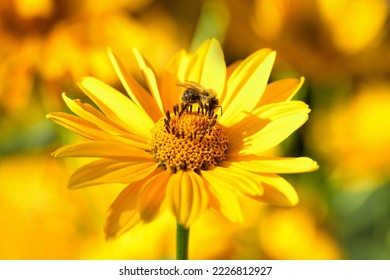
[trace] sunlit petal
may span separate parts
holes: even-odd
[[[99,128],[87,121],[82,118],[72,115],[65,113],[60,112],[56,112],[47,115],[46,117],[56,123],[86,138],[91,140],[102,141],[112,141],[121,143],[125,143],[131,147],[136,148],[143,150],[149,149],[145,140],[145,139],[139,137],[139,136],[128,134],[122,136],[116,135],[110,135],[103,131]]]
[[[142,187],[149,178],[148,176],[142,180],[131,184],[124,189],[120,193],[115,200],[111,205],[107,212],[106,221],[104,229],[105,229],[106,238],[112,238],[117,237],[121,235],[125,232],[131,229],[135,226],[141,223],[141,218],[138,211],[137,206],[138,199],[139,193]],[[160,169],[155,169],[151,175],[151,177],[163,171]]]
[[[107,213],[106,220],[104,228],[106,237],[108,239],[116,237],[121,235],[125,232],[129,230],[140,223],[141,219],[136,207],[138,195],[140,189],[142,185],[142,182],[137,182],[132,184],[131,184],[122,191],[117,197],[110,207]]]
[[[240,66],[242,62],[242,60],[238,60],[227,66],[226,71],[226,81],[229,81],[231,75],[235,72],[236,68]],[[226,100],[226,95],[227,89],[226,86],[221,96],[219,96],[219,101]],[[222,103],[220,102],[219,102],[220,104]]]
[[[232,126],[228,131],[232,144],[228,152],[233,155],[238,153],[242,155],[247,154],[257,154],[274,147],[284,140],[307,121],[310,110],[305,103],[298,101],[292,101],[288,102],[284,102],[263,106],[253,112],[253,114],[247,114],[247,117],[243,121]]]
[[[258,180],[260,180],[264,189],[264,193],[262,196],[252,197],[255,199],[262,202],[269,203],[269,204],[281,207],[291,207],[296,205],[299,201],[298,195],[295,190],[291,185],[291,184],[281,177],[274,174],[258,174]]]
[[[168,181],[172,175],[171,171],[162,170],[161,172],[155,175],[147,181],[144,184],[139,194],[138,205],[138,209],[140,213],[142,220],[146,222],[153,220],[160,210],[161,205],[165,198],[166,194],[166,189]]]
[[[181,170],[172,175],[168,183],[167,193],[170,200],[168,203],[178,222],[185,227],[189,227],[207,208],[209,200],[207,191],[205,190],[204,183],[201,177],[194,172],[187,172]]]
[[[276,53],[268,49],[263,49],[257,52],[256,52],[243,61],[234,71],[227,82],[226,94],[221,102],[224,112],[219,121],[223,124],[228,126],[235,122],[239,122],[244,116],[241,112],[250,112],[254,108],[261,98],[266,87],[271,70],[275,59]]]
[[[156,78],[154,71],[152,69],[141,54],[138,49],[134,48],[133,52],[138,63],[138,65],[140,69],[143,74],[146,81],[149,89],[157,105],[162,117],[164,114],[164,110]]]
[[[191,56],[182,49],[170,62],[167,68],[164,72],[161,80],[159,84],[161,96],[164,108],[167,110],[172,110],[173,106],[180,103],[180,99],[184,88],[178,86],[178,83],[182,82],[186,80],[185,73],[187,69],[189,61]]]
[[[234,222],[242,222],[243,218],[241,208],[237,196],[237,192],[233,190],[226,188],[220,188],[212,179],[209,184],[210,202],[210,209],[215,210],[216,212],[221,214],[231,221]]]
[[[295,131],[306,122],[308,118],[307,114],[297,114],[290,116],[286,117],[273,121],[265,127],[258,133],[254,135],[252,139],[248,139],[245,143],[249,146],[244,150],[242,152],[242,154],[257,154],[263,152],[272,148],[279,144],[292,134]]]
[[[158,106],[156,102],[150,94],[130,75],[127,72],[120,61],[113,52],[109,48],[108,52],[110,59],[119,78],[123,86],[131,99],[149,115],[155,122],[162,116],[158,109]]]
[[[127,145],[109,142],[103,141],[88,141],[80,143],[66,146],[60,148],[52,153],[56,157],[93,157],[118,158],[127,159],[128,161],[147,160],[152,158],[151,154],[139,149],[128,147]]]
[[[263,194],[263,188],[261,184],[257,180],[255,175],[247,171],[236,168],[215,167],[214,169],[207,171],[202,171],[202,175],[209,184],[216,187],[217,186],[220,188],[228,188],[232,190],[237,191],[246,195],[252,195],[257,196]]]
[[[84,78],[80,84],[80,88],[84,91],[86,95],[94,101],[105,114],[109,118],[114,122],[131,132],[147,138],[150,136],[150,131],[153,126],[153,122],[147,114],[128,98],[118,91],[94,78]]]
[[[93,140],[106,140],[106,135],[101,130],[89,122],[77,116],[66,113],[60,112],[55,112],[46,115],[46,118],[72,131],[88,139]]]
[[[67,97],[65,93],[63,93],[62,96],[65,102],[71,111],[83,119],[89,121],[89,122],[113,135],[120,135],[124,133],[120,128],[111,123],[109,119],[97,110],[88,104],[83,103],[79,100],[73,100]]]
[[[310,158],[304,157],[293,158],[283,157],[262,157],[254,155],[248,155],[246,156],[234,156],[230,157],[226,162],[225,160],[226,165],[232,166],[248,171],[252,172],[275,173],[283,174],[294,173],[300,173],[305,172],[314,171],[318,169],[318,164]]]
[[[148,161],[139,163],[118,161],[110,159],[103,159],[92,162],[83,166],[75,171],[69,179],[68,187],[72,189],[100,185],[98,184],[115,183],[120,183],[129,184],[140,180],[148,176],[157,168],[158,165],[152,158]]]
[[[268,84],[262,97],[256,107],[256,108],[267,104],[276,103],[286,101],[290,101],[298,91],[301,87],[304,82],[304,78],[302,77],[299,79],[285,79],[276,81]]]
[[[217,95],[217,98],[221,96],[224,89],[226,76],[226,65],[224,59],[224,55],[221,47],[218,41],[214,39],[211,39],[202,44],[195,53],[189,62],[188,71],[186,75],[186,81],[191,81],[196,82],[208,89],[211,89],[215,91]]]

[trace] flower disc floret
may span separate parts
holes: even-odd
[[[206,170],[225,160],[228,144],[228,139],[222,126],[217,122],[216,118],[211,118],[206,115],[192,112],[181,115],[165,118],[161,118],[155,125],[152,131],[152,138],[150,144],[150,148],[153,155],[159,162],[163,166],[174,171],[183,170],[193,171]]]

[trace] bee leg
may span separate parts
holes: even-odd
[[[169,123],[171,117],[170,114],[169,110],[167,110],[166,113],[166,118]]]
[[[182,106],[181,110],[178,115],[179,119],[181,116],[186,110],[189,104],[188,103],[184,103]]]
[[[176,103],[176,105],[174,105],[173,109],[175,117],[179,112],[179,107]]]
[[[206,114],[204,112],[204,106],[202,102],[198,102],[199,107],[202,115]]]
[[[208,114],[209,119],[213,119],[212,118],[214,114],[214,110],[210,110],[212,109],[210,108],[209,107]]]
[[[167,132],[170,133],[170,125],[168,120],[166,119],[164,119],[164,125]]]

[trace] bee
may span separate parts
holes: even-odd
[[[221,108],[221,116],[222,114],[222,107],[218,104],[218,100],[214,91],[210,89],[204,89],[200,84],[190,81],[183,83],[178,83],[177,85],[186,88],[182,95],[181,100],[183,104],[182,108],[179,114],[179,118],[185,111],[189,106],[189,105],[197,103],[199,105],[200,111],[204,114],[208,114],[210,119],[214,113],[214,111],[217,107]]]

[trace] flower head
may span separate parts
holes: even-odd
[[[128,184],[109,208],[105,229],[107,237],[116,237],[140,223],[152,221],[164,208],[168,207],[182,226],[188,227],[205,211],[210,209],[235,222],[243,220],[238,197],[242,194],[256,200],[280,206],[294,206],[299,200],[293,187],[276,173],[292,173],[312,171],[318,168],[317,163],[308,158],[283,158],[266,156],[266,152],[284,140],[308,119],[309,108],[304,102],[290,100],[302,85],[303,79],[286,79],[267,85],[275,57],[275,52],[268,49],[259,50],[244,60],[226,67],[221,47],[214,38],[202,44],[193,55],[181,50],[173,59],[162,76],[157,76],[138,50],[133,50],[139,66],[144,76],[149,92],[142,87],[129,75],[114,54],[109,50],[110,58],[119,77],[130,98],[98,80],[89,77],[81,81],[80,86],[87,96],[99,107],[101,111],[78,100],[71,100],[63,93],[64,101],[76,115],[58,112],[49,114],[48,118],[88,139],[88,141],[63,147],[52,153],[57,157],[91,157],[99,159],[80,168],[70,177],[69,188],[78,188],[113,182]]]

